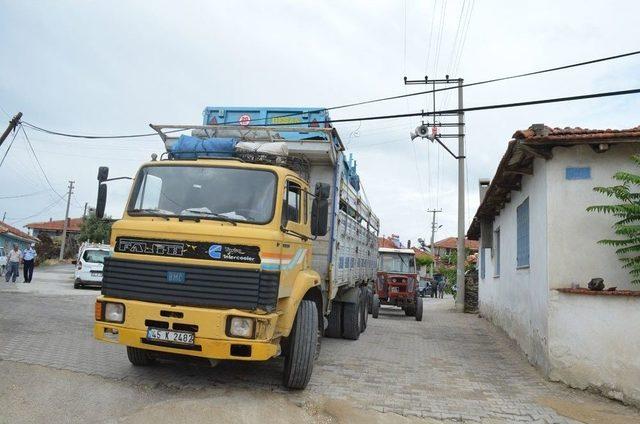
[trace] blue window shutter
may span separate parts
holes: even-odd
[[[485,250],[481,245],[480,250],[480,270],[481,278],[484,279],[485,277]]]
[[[529,266],[530,248],[529,225],[529,197],[517,208],[517,266],[522,267]]]

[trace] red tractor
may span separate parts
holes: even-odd
[[[381,304],[397,306],[404,310],[407,316],[414,316],[417,322],[422,320],[423,310],[422,300],[419,294],[419,285],[415,259],[415,252],[411,249],[379,248],[377,280],[374,284],[370,308],[370,312],[373,318],[377,318]]]

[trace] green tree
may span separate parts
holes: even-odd
[[[97,218],[95,214],[89,214],[83,221],[79,237],[79,241],[82,242],[86,241],[98,243],[108,243],[110,238],[111,226],[111,222],[108,218],[104,220]]]
[[[637,190],[640,185],[640,175],[620,170],[613,175],[613,179],[621,183],[610,187],[595,187],[594,191],[601,193],[610,198],[618,200],[616,204],[591,206],[586,209],[590,212],[596,212],[614,216],[617,220],[612,227],[616,235],[621,238],[600,240],[598,243],[616,248],[616,252],[623,263],[623,268],[628,269],[632,277],[632,283],[640,285],[640,194]],[[635,155],[630,159],[640,168],[640,155]]]
[[[421,254],[416,256],[416,262],[419,268],[420,267],[425,266],[429,268],[433,262],[433,257],[427,254]]]

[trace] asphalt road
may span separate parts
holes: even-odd
[[[598,396],[546,381],[526,361],[510,340],[484,320],[476,316],[452,312],[453,300],[425,299],[425,317],[423,322],[417,322],[396,309],[384,308],[378,320],[369,319],[369,327],[358,341],[325,339],[308,388],[301,392],[289,392],[280,386],[282,359],[262,363],[224,362],[214,368],[187,363],[163,363],[151,368],[135,368],[128,363],[124,347],[95,341],[92,337],[93,301],[100,291],[88,289],[73,290],[72,266],[57,266],[37,270],[32,285],[0,283],[0,387],[0,423],[35,422],[223,422],[396,423],[447,421],[464,422],[630,423],[640,421],[638,411]]]

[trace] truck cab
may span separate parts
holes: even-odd
[[[208,107],[204,126],[154,125],[165,143],[168,153],[141,166],[135,177],[122,219],[113,223],[111,237],[113,255],[105,260],[102,294],[96,301],[94,335],[99,340],[126,345],[129,360],[135,365],[151,365],[159,356],[176,355],[201,357],[214,362],[219,360],[264,361],[281,355],[285,357],[283,383],[287,388],[302,389],[309,382],[319,342],[330,314],[338,309],[338,299],[366,304],[365,289],[369,280],[362,278],[348,285],[332,278],[334,235],[333,226],[337,219],[338,192],[336,174],[341,158],[334,128],[309,128],[257,127],[215,124]],[[100,168],[97,215],[103,216],[109,169]],[[192,136],[171,137],[175,129],[192,129]],[[377,226],[367,239],[374,243],[377,233]]]
[[[379,248],[377,282],[376,280],[375,290],[377,297],[376,301],[383,305],[390,305],[399,307],[404,311],[407,316],[414,316],[417,321],[422,321],[422,301],[419,294],[419,284],[415,258],[415,253],[412,249],[392,248]]]

